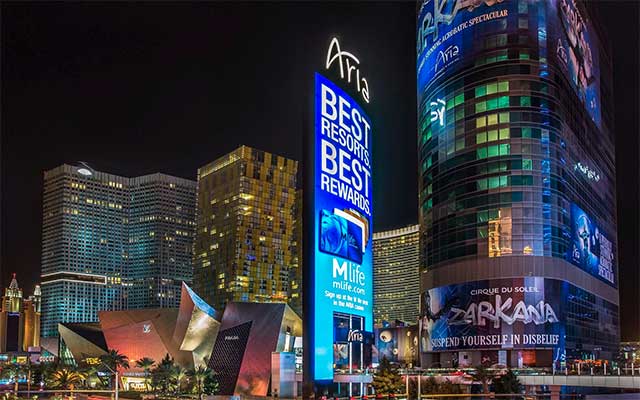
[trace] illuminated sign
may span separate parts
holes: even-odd
[[[308,298],[312,298],[309,314],[304,316],[311,319],[313,343],[310,356],[313,367],[312,381],[333,380],[334,358],[334,336],[332,332],[335,313],[363,317],[365,323],[361,332],[354,331],[349,334],[353,341],[366,336],[363,332],[373,332],[372,303],[372,187],[371,154],[372,127],[370,119],[359,105],[343,90],[323,76],[315,73],[315,82],[313,158],[313,240],[309,240],[313,260],[309,286]]]
[[[577,171],[581,172],[585,177],[591,180],[593,180],[597,182],[600,181],[600,175],[594,170],[589,167],[589,166],[581,164],[580,162],[579,162],[574,165],[574,170]]]
[[[347,337],[347,341],[350,342],[363,342],[364,340],[364,335],[362,331],[360,330],[353,330],[353,329],[348,331]]]
[[[436,351],[473,348],[494,348],[499,349],[537,347],[549,347],[558,348],[563,346],[564,334],[563,314],[561,299],[568,295],[565,282],[535,277],[478,281],[430,289],[423,293],[421,301],[420,335],[422,351]]]
[[[597,48],[595,44],[595,34],[590,24],[582,16],[574,0],[557,0],[557,17],[560,21],[553,27],[558,31],[555,35],[555,52],[560,64],[567,73],[580,99],[584,104],[590,116],[596,124],[600,124],[599,77],[599,68]]]
[[[151,331],[151,324],[143,324],[143,333],[146,334],[150,333]]]
[[[439,50],[435,63],[434,72],[438,72],[438,67],[442,68],[447,66],[450,63],[456,60],[460,53],[460,48],[456,45],[451,45],[444,50]]]
[[[433,122],[438,121],[440,126],[444,126],[445,109],[445,105],[446,105],[445,101],[441,99],[436,99],[438,100],[430,102],[431,109],[430,113],[431,117],[430,121]]]
[[[101,362],[99,358],[97,357],[88,357],[84,359],[84,362],[88,365],[97,365],[101,364]]]
[[[77,170],[79,174],[86,176],[91,176],[92,174],[92,173],[89,169],[85,168],[80,168]]]
[[[613,244],[603,233],[590,217],[590,216],[575,204],[571,204],[571,209],[572,231],[572,244],[569,249],[567,256],[570,262],[594,276],[599,278],[610,284],[615,284],[614,264],[615,260]]]
[[[475,33],[473,27],[491,22],[499,23],[508,17],[509,9],[502,7],[495,9],[504,0],[425,0],[418,13],[417,30],[417,61],[418,83],[420,87],[431,80],[434,75],[444,70],[461,58],[461,54],[466,46],[472,47]],[[502,31],[504,27],[495,25]]]
[[[492,6],[497,3],[500,3],[505,0],[426,0],[421,7],[426,10],[430,3],[433,5],[431,11],[425,11],[422,22],[418,27],[418,53],[426,48],[428,41],[428,35],[432,36],[432,41],[436,41],[439,36],[439,27],[443,24],[448,26],[455,22],[455,18],[459,11],[464,10],[472,11],[484,3],[486,6]],[[463,25],[458,28],[462,29],[488,18],[488,16]]]
[[[342,51],[337,38],[333,38],[328,49],[325,67],[328,71],[335,62],[339,66],[340,76],[344,80],[346,75],[347,83],[352,83],[352,77],[356,84],[357,90],[362,96],[366,103],[370,103],[370,97],[368,83],[365,77],[361,77],[359,68],[360,60],[351,53],[346,51]]]

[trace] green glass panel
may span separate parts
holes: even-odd
[[[487,133],[485,132],[481,132],[476,134],[476,143],[479,144],[485,143],[487,140]]]
[[[499,155],[499,149],[498,145],[490,145],[492,146],[488,146],[488,157],[494,157]]]

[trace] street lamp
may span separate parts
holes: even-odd
[[[102,366],[103,365],[111,372],[115,375],[115,400],[119,400],[119,376],[117,370],[117,366],[115,370],[110,367],[105,363],[101,361]]]

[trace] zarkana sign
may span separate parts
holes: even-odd
[[[566,286],[560,281],[534,277],[479,281],[430,289],[423,293],[421,301],[421,351],[438,351],[475,348],[494,349],[529,348],[533,347],[550,348],[563,348],[564,328],[561,300],[566,292]]]
[[[314,90],[315,94],[314,111],[314,220],[313,248],[314,269],[311,273],[314,281],[314,289],[312,306],[314,347],[312,356],[314,380],[333,380],[333,327],[334,313],[352,314],[364,317],[366,332],[372,332],[372,230],[371,121],[360,106],[343,90],[323,76],[316,72]]]

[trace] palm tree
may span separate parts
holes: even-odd
[[[53,372],[49,378],[49,383],[53,388],[64,389],[71,389],[82,382],[85,378],[84,374],[73,370],[68,367],[63,367]]]
[[[115,379],[115,372],[119,369],[129,369],[129,364],[127,356],[119,353],[118,350],[110,349],[107,353],[100,356],[99,358],[101,362],[109,368],[114,375],[113,382],[114,389],[118,383]]]
[[[7,379],[10,381],[14,381],[14,390],[17,394],[19,383],[19,379],[22,374],[22,369],[21,365],[17,364],[9,364],[2,367],[2,371],[1,373],[2,377]]]
[[[149,391],[149,385],[148,387],[150,371],[153,367],[156,361],[148,357],[145,357],[141,359],[136,361],[136,366],[139,368],[143,369],[145,377],[145,387],[146,391]]]
[[[153,389],[159,388],[163,393],[167,393],[169,388],[169,383],[174,366],[175,365],[173,359],[167,354],[160,362],[156,367],[151,370],[151,385],[155,388]]]
[[[202,399],[202,395],[204,391],[204,387],[205,381],[211,374],[212,376],[212,371],[208,368],[200,366],[199,367],[191,369],[187,371],[187,375],[193,380],[193,391],[198,395],[198,399]]]
[[[181,385],[186,376],[185,369],[181,367],[178,365],[176,365],[171,372],[170,377],[172,384],[175,385],[174,388],[176,394],[179,394],[181,389]]]
[[[489,382],[493,377],[493,373],[483,364],[479,364],[475,369],[475,379],[481,382],[483,386],[483,393],[488,395],[489,391]]]

